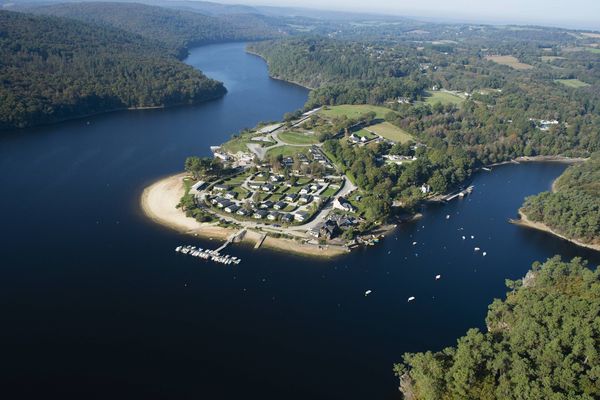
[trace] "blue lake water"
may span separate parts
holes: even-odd
[[[184,243],[208,247],[217,245],[169,231],[145,219],[138,207],[141,190],[159,177],[181,170],[186,155],[209,155],[209,146],[224,142],[231,134],[262,121],[279,119],[284,113],[301,107],[307,98],[306,89],[269,78],[264,61],[245,52],[241,43],[201,47],[192,51],[187,62],[224,83],[230,91],[223,99],[192,107],[115,113],[4,135],[0,140],[0,253],[0,311],[2,315],[0,385],[5,392],[18,390],[21,398],[147,398],[376,399],[398,398],[392,366],[406,351],[438,350],[451,344],[470,327],[483,327],[488,303],[505,293],[504,278],[521,278],[532,262],[560,254],[567,258],[583,256],[597,266],[600,256],[553,237],[509,224],[525,196],[546,190],[566,166],[546,163],[502,166],[475,176],[475,192],[466,199],[426,209],[422,220],[402,226],[376,247],[360,250],[330,262],[235,245],[227,252],[244,258],[241,265],[229,268],[175,254],[173,248]],[[479,246],[488,256],[473,250]]]

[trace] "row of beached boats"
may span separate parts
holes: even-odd
[[[219,263],[226,265],[230,265],[232,264],[236,265],[240,263],[241,259],[237,257],[233,256],[225,255],[221,255],[218,251],[206,249],[198,248],[189,245],[187,246],[178,246],[175,250],[176,252],[211,261]]]

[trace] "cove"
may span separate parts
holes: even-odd
[[[408,351],[437,350],[451,344],[470,327],[483,328],[487,305],[505,293],[504,280],[522,277],[534,261],[560,254],[567,259],[578,255],[598,264],[598,255],[546,234],[509,224],[525,196],[546,190],[566,166],[544,162],[502,166],[474,177],[475,193],[461,201],[425,208],[422,220],[401,226],[377,247],[361,250],[329,262],[239,246],[229,247],[228,252],[245,260],[238,267],[227,267],[177,255],[172,249],[183,243],[216,248],[216,243],[182,235],[154,224],[143,216],[138,206],[141,189],[160,177],[180,171],[186,155],[209,155],[209,146],[223,143],[231,134],[264,120],[274,120],[302,106],[307,97],[306,89],[269,78],[263,60],[245,53],[243,43],[205,46],[191,51],[187,62],[214,78],[222,80],[230,92],[222,99],[192,107],[113,113],[5,135],[0,140],[0,211],[1,223],[0,310],[4,319],[0,335],[3,345],[0,381],[4,391],[18,392],[20,397],[106,398],[231,398],[298,399],[314,398],[389,399],[399,398],[391,364]],[[476,245],[488,254],[473,252]]]

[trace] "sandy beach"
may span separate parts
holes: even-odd
[[[141,198],[141,206],[145,214],[154,221],[164,226],[186,234],[208,238],[214,238],[224,240],[238,231],[235,229],[221,227],[213,223],[201,223],[192,218],[187,217],[184,212],[176,207],[184,193],[185,189],[182,179],[187,176],[186,172],[161,179],[144,189]],[[295,240],[290,239],[267,237],[263,242],[262,247],[309,256],[320,257],[333,257],[349,252],[345,247],[327,245],[323,246],[301,243]],[[262,234],[260,232],[248,229],[243,241],[247,243],[254,244],[259,240]]]
[[[511,223],[522,226],[546,232],[568,241],[579,246],[587,248],[598,251],[600,251],[600,245],[583,243],[574,239],[570,239],[554,231],[550,227],[543,223],[531,221],[520,209],[519,212],[520,219],[514,220],[510,220]]]

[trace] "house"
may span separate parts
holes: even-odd
[[[269,183],[262,186],[261,189],[266,192],[271,192],[275,190],[277,188],[274,185]]]
[[[221,184],[217,184],[213,186],[213,189],[217,191],[226,191],[230,190],[230,187],[227,185]]]
[[[271,221],[275,221],[279,218],[280,214],[279,212],[274,211],[269,213],[268,212],[267,219]]]
[[[227,199],[231,200],[236,198],[237,194],[236,192],[230,191],[226,193],[224,197]]]
[[[349,136],[349,140],[353,143],[358,143],[360,142],[360,138],[356,135],[354,133]]]
[[[300,195],[305,195],[309,193],[311,191],[310,186],[306,185],[308,186],[305,186],[299,191]]]
[[[338,226],[334,221],[328,220],[320,227],[319,234],[319,236],[327,239],[331,239],[336,236],[336,235],[338,231]]]
[[[289,193],[285,196],[284,200],[290,202],[295,202],[298,197],[298,195],[294,193]]]
[[[307,220],[309,218],[309,214],[306,212],[301,211],[294,214],[294,219],[299,222],[303,222]]]
[[[269,179],[273,182],[279,182],[283,180],[283,177],[278,175],[271,175]]]
[[[258,210],[253,214],[253,218],[256,219],[261,219],[265,218],[268,214],[268,212],[264,210]]]
[[[274,202],[269,200],[260,203],[259,208],[264,209],[272,208],[274,206]]]
[[[320,186],[317,184],[314,183],[310,185],[311,192],[312,191],[316,191],[320,189]]]
[[[292,157],[288,156],[286,157],[284,157],[282,163],[284,166],[289,167],[293,165],[294,161]]]
[[[218,198],[216,202],[216,206],[219,208],[224,208],[228,206],[233,203],[229,200],[224,198]]]
[[[236,213],[237,215],[244,216],[248,216],[252,214],[252,212],[247,209],[243,208],[240,208]]]
[[[262,186],[262,184],[257,182],[251,182],[247,185],[252,189],[255,190],[259,190]]]
[[[287,203],[283,201],[279,201],[273,205],[273,208],[276,210],[281,210],[287,207]]]
[[[224,208],[225,211],[229,213],[233,213],[237,212],[240,208],[240,206],[234,203],[232,203]]]
[[[335,199],[333,205],[336,208],[349,212],[355,212],[356,208],[346,199],[345,198],[340,196]]]
[[[311,202],[312,200],[312,196],[307,194],[303,194],[305,195],[301,195],[298,202],[306,204]]]
[[[431,188],[430,186],[426,184],[422,184],[422,186],[420,188],[421,192],[424,194],[430,193],[431,192]]]
[[[281,218],[282,221],[286,223],[290,223],[294,220],[294,216],[291,214],[283,214]]]

